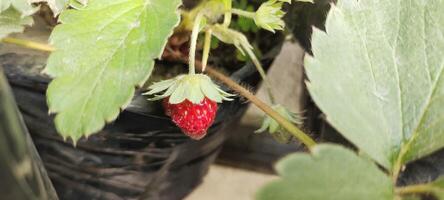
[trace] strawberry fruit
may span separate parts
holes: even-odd
[[[170,116],[172,120],[177,126],[181,128],[184,133],[193,139],[199,140],[205,136],[208,128],[210,127],[214,120],[217,110],[217,103],[221,103],[223,100],[228,101],[233,100],[229,97],[235,96],[220,89],[218,85],[214,84],[210,78],[203,74],[190,74],[186,75],[180,75],[174,78],[155,83],[149,87],[149,91],[143,94],[155,96],[149,100],[158,100],[162,99],[166,115]]]
[[[177,104],[169,104],[169,98],[163,99],[163,104],[166,114],[170,116],[173,122],[187,135],[193,139],[198,140],[204,137],[207,133],[207,129],[211,126],[214,121],[216,115],[217,109],[217,103],[205,97],[200,103],[195,104],[188,100],[182,102]]]

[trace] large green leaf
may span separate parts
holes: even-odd
[[[393,190],[393,186],[389,177],[381,171],[378,168],[372,161],[358,156],[353,152],[342,147],[333,145],[318,145],[313,150],[312,155],[300,153],[296,153],[288,156],[283,159],[277,164],[276,168],[282,179],[268,185],[260,190],[257,195],[257,199],[262,200],[358,200],[393,200],[394,196]]]
[[[326,24],[326,33],[319,30],[314,30],[312,42],[314,57],[306,56],[306,69],[309,79],[308,88],[315,101],[326,115],[328,121],[347,138],[387,169],[392,170],[395,162],[402,164],[428,154],[444,146],[444,35],[444,0],[361,0],[339,0],[329,13]]]
[[[106,123],[115,119],[120,111],[128,105],[135,91],[135,86],[143,84],[151,73],[154,63],[153,59],[160,56],[168,38],[179,21],[179,17],[177,9],[181,2],[180,0],[118,0],[114,1],[102,0],[90,1],[85,9],[64,11],[60,16],[61,25],[57,26],[51,36],[50,40],[57,50],[51,54],[45,72],[56,78],[49,85],[47,96],[50,111],[58,113],[55,119],[56,128],[63,137],[71,137],[75,141],[84,135],[89,135],[100,130]]]

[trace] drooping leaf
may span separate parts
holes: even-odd
[[[402,164],[431,153],[444,146],[444,55],[444,12],[444,1],[436,0],[423,1],[383,0],[339,0],[329,13],[326,24],[326,33],[319,30],[314,30],[312,42],[314,57],[306,56],[306,69],[309,79],[308,86],[310,93],[317,104],[327,116],[327,120],[348,139],[386,168],[392,170],[396,159]]]
[[[154,64],[154,59],[160,56],[173,29],[177,24],[179,20],[177,9],[181,2],[180,0],[119,0],[115,1],[101,0],[90,1],[86,8],[78,10],[67,10],[60,15],[61,24],[56,27],[51,36],[50,40],[57,50],[50,55],[45,72],[55,78],[49,86],[47,93],[48,104],[51,112],[58,113],[55,119],[56,128],[62,136],[71,138],[75,141],[81,137],[90,135],[100,130],[106,123],[115,119],[121,110],[127,106],[133,96],[136,86],[142,85],[150,75]]]
[[[312,155],[301,153],[292,154],[279,161],[275,168],[282,179],[269,184],[260,190],[257,195],[257,199],[262,200],[358,200],[393,200],[394,196],[393,190],[393,186],[389,177],[385,174],[371,161],[358,156],[353,152],[340,146],[326,144],[316,146],[313,150]]]
[[[10,8],[0,13],[0,39],[5,37],[11,33],[20,32],[24,31],[24,26],[27,25],[32,25],[33,23],[32,17],[28,16],[22,16],[22,14],[15,9],[14,8]]]

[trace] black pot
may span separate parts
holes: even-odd
[[[29,55],[11,53],[0,56],[0,64],[3,68],[15,95],[17,103],[36,146],[60,199],[74,200],[85,199],[181,199],[191,192],[200,182],[217,155],[228,134],[220,131],[223,127],[240,116],[247,104],[238,97],[233,101],[220,104],[215,122],[204,139],[197,141],[191,140],[180,131],[160,109],[148,110],[146,98],[137,94],[128,108],[122,112],[116,121],[108,125],[100,132],[78,142],[76,147],[62,139],[56,132],[53,122],[53,117],[49,116],[45,98],[45,92],[50,79],[39,74],[37,69],[44,67],[47,56]],[[259,78],[253,66],[247,65],[232,74],[231,78],[247,84],[257,85]]]

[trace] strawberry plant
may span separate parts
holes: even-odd
[[[444,17],[441,11],[444,7],[444,1],[377,1],[339,0],[331,9],[327,18],[325,32],[315,29],[312,38],[313,56],[305,56],[305,67],[308,78],[307,86],[312,98],[326,115],[327,121],[332,125],[359,150],[359,154],[338,145],[318,145],[311,149],[311,155],[298,153],[285,158],[277,164],[276,169],[283,178],[265,187],[258,195],[258,199],[342,199],[380,200],[405,199],[420,199],[424,194],[444,200],[442,178],[434,180],[430,177],[429,182],[405,186],[398,185],[400,175],[405,169],[407,164],[431,154],[444,146],[444,83],[443,64],[444,41],[442,37]]]
[[[442,200],[444,189],[441,178],[425,183],[404,186],[398,185],[399,177],[407,164],[431,154],[444,146],[443,107],[444,84],[443,77],[443,48],[444,2],[439,0],[424,1],[338,0],[328,14],[325,31],[314,29],[312,40],[313,56],[306,55],[307,86],[312,98],[325,114],[328,122],[332,125],[360,151],[359,155],[347,148],[331,144],[319,144],[294,125],[300,122],[299,117],[275,101],[273,87],[268,81],[263,67],[246,35],[235,28],[252,31],[251,24],[271,32],[283,30],[285,25],[281,18],[285,15],[282,6],[292,0],[265,0],[256,10],[245,5],[235,8],[230,0],[204,0],[190,10],[181,9],[181,0],[122,0],[114,1],[96,0],[86,1],[66,0],[43,1],[7,0],[0,3],[0,36],[3,42],[51,52],[44,72],[54,78],[47,91],[47,100],[51,114],[55,114],[55,124],[60,135],[65,139],[70,138],[75,142],[82,137],[91,135],[103,128],[106,123],[115,120],[121,110],[129,104],[137,88],[145,89],[144,84],[150,76],[157,59],[173,60],[188,64],[188,73],[154,83],[146,88],[145,97],[150,101],[161,101],[166,114],[191,139],[201,139],[214,121],[219,102],[229,101],[237,95],[242,95],[266,113],[258,132],[267,131],[279,140],[286,142],[293,136],[308,147],[309,153],[298,153],[288,156],[277,164],[276,170],[282,178],[264,187],[257,195],[257,199],[336,199],[340,200],[353,199],[385,200],[418,199],[427,194]],[[263,79],[268,95],[267,103],[257,98],[246,89],[208,64],[213,39],[235,46],[240,53],[250,59]],[[50,36],[50,45],[5,36],[10,33],[22,31],[24,25],[32,24],[31,16],[39,7],[35,2],[47,2],[59,22]],[[166,49],[170,36],[180,31],[189,33],[189,51]],[[200,32],[203,36],[202,59],[196,59]],[[232,25],[233,15],[238,16],[237,23],[243,20],[251,20],[243,25]],[[214,80],[219,81],[231,88],[232,92],[224,91]],[[298,0],[302,2],[312,2],[308,0]]]
[[[50,38],[51,46],[13,38],[4,38],[3,42],[13,43],[52,52],[44,72],[54,78],[47,90],[47,100],[50,112],[55,114],[55,125],[62,138],[71,138],[74,143],[83,136],[88,136],[102,129],[106,122],[114,121],[120,111],[126,107],[133,96],[136,87],[142,87],[149,77],[154,67],[154,60],[164,55],[163,59],[181,59],[189,64],[189,73],[155,83],[148,87],[147,98],[152,101],[163,99],[166,111],[183,131],[195,139],[202,138],[213,121],[217,105],[224,100],[230,100],[233,95],[222,90],[204,73],[196,73],[196,50],[199,33],[205,34],[202,57],[199,67],[204,72],[208,61],[212,37],[215,37],[221,41],[236,46],[241,53],[249,56],[266,82],[269,89],[270,103],[275,104],[270,86],[266,80],[265,72],[246,36],[236,30],[229,28],[233,14],[249,18],[258,26],[269,31],[282,30],[284,26],[282,5],[291,1],[274,0],[266,1],[255,11],[246,11],[232,7],[231,0],[214,0],[204,1],[191,10],[178,9],[182,1],[176,0],[160,1],[124,1],[112,2],[96,0],[91,2],[81,1],[50,1],[46,2],[58,18],[59,23],[54,29]],[[168,40],[177,25],[176,31],[191,31],[189,54],[189,60],[183,55],[177,56],[177,52],[163,52]],[[4,30],[10,32],[22,31],[21,25],[30,20],[29,16],[38,9],[37,5],[22,2],[5,4],[5,8],[17,13],[16,27]],[[266,108],[288,124],[297,135],[302,135],[310,143],[314,143],[289,121],[294,119],[286,115],[283,117],[266,105]],[[273,123],[267,118],[262,129],[272,124],[271,132],[276,132],[278,123]],[[195,120],[204,118],[205,124]],[[231,86],[238,86],[235,82],[229,82]],[[182,21],[178,13],[182,12]],[[222,17],[224,22],[218,22]],[[20,8],[26,6],[26,10]]]

